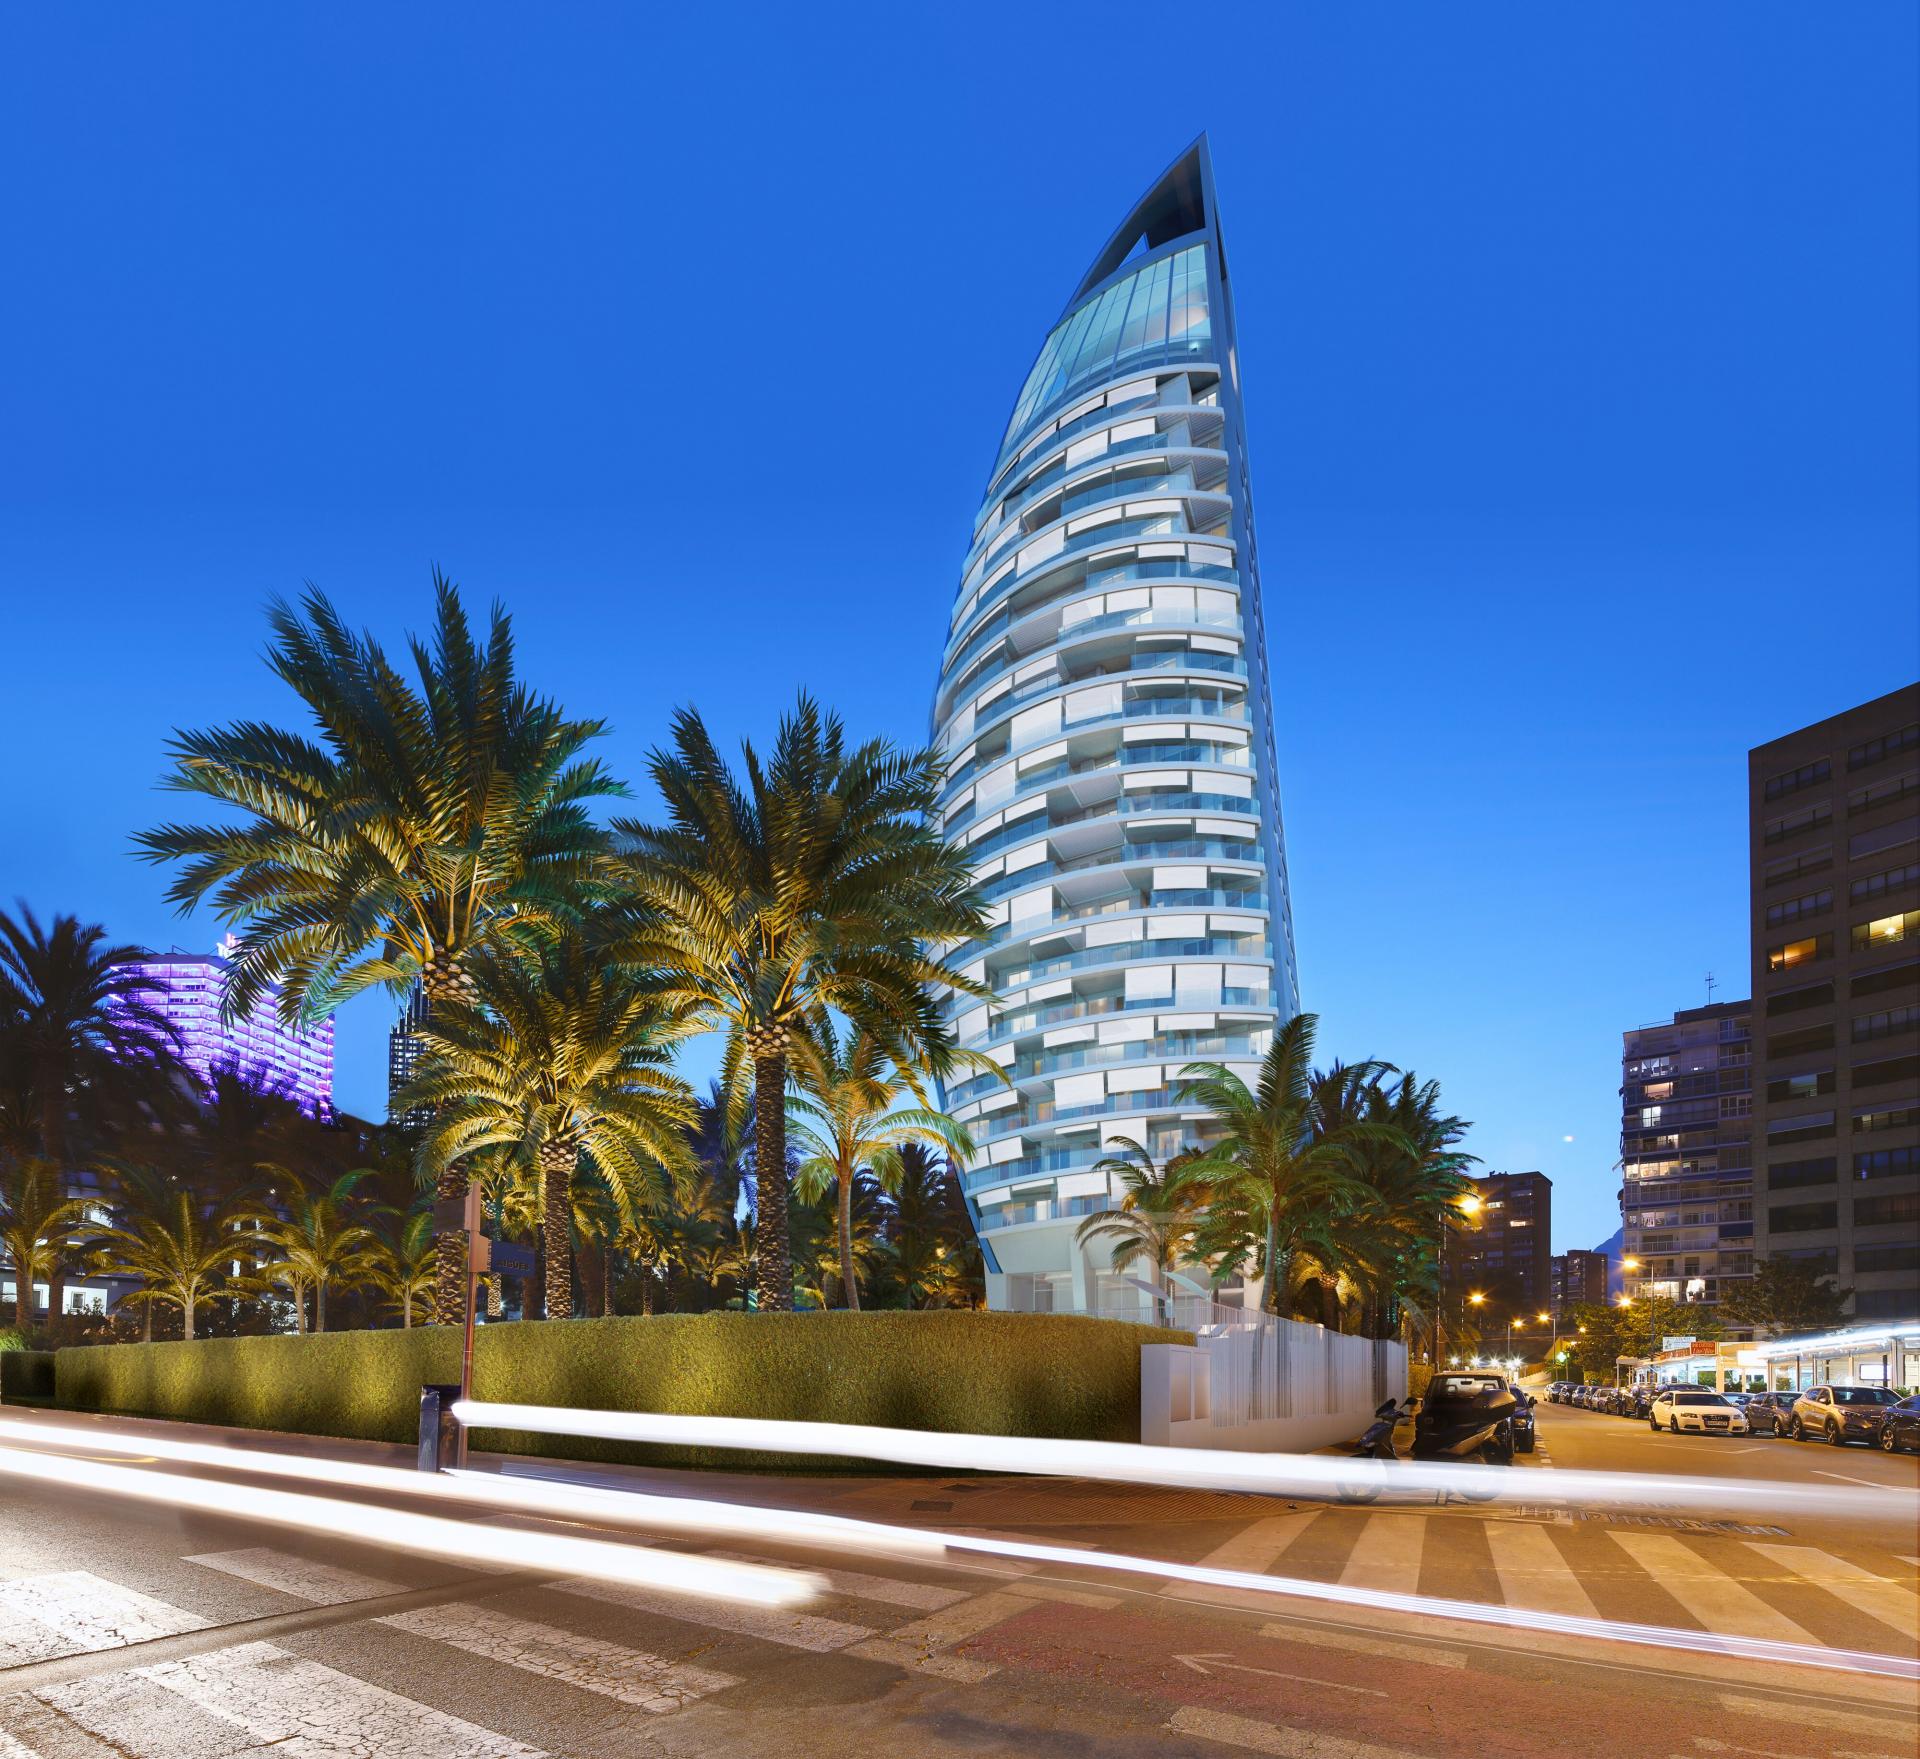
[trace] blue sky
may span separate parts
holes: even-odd
[[[1491,1168],[1541,1167],[1556,1180],[1556,1246],[1593,1244],[1614,1228],[1619,1030],[1745,986],[1745,749],[1911,679],[1920,668],[1916,524],[1916,9],[1765,4],[1354,7],[1320,5],[794,9],[179,7],[143,15],[12,8],[1,27],[0,576],[9,657],[0,702],[0,890],[153,943],[208,944],[218,925],[173,918],[127,839],[169,808],[154,789],[170,727],[289,712],[259,664],[264,600],[310,579],[391,638],[425,617],[430,563],[516,611],[525,671],[572,708],[610,717],[609,762],[634,777],[673,704],[692,700],[725,733],[763,735],[803,683],[862,729],[920,738],[958,561],[1012,395],[1068,292],[1130,201],[1196,131],[1211,130],[1240,323],[1302,979],[1329,1054],[1386,1056],[1438,1077]],[[388,1005],[371,1000],[342,1015],[340,1099],[379,1115]],[[1181,41],[1184,18],[1228,43]]]

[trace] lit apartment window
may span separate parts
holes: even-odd
[[[1920,909],[1877,918],[1854,926],[1851,932],[1851,946],[1853,952],[1872,951],[1897,945],[1920,934]]]
[[[1768,949],[1768,967],[1771,972],[1785,970],[1832,956],[1832,934],[1822,934],[1785,943]]]

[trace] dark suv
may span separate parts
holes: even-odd
[[[1820,1384],[1798,1395],[1787,1421],[1787,1433],[1797,1440],[1824,1439],[1839,1447],[1855,1440],[1870,1445],[1877,1440],[1886,1409],[1897,1402],[1895,1394],[1883,1388]]]

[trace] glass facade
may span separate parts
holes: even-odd
[[[1008,1080],[968,1079],[946,1095],[977,1145],[963,1182],[987,1258],[989,1303],[998,1308],[1137,1312],[1146,1296],[1100,1246],[1075,1242],[1082,1220],[1114,1205],[1117,1189],[1097,1164],[1124,1137],[1164,1158],[1204,1139],[1205,1121],[1181,1101],[1180,1071],[1190,1060],[1220,1060],[1252,1079],[1278,1022],[1297,1009],[1297,982],[1271,728],[1271,696],[1232,323],[1205,142],[1189,150],[1130,212],[1048,335],[1014,403],[963,566],[933,711],[933,734],[950,761],[942,824],[975,852],[992,924],[955,962],[995,997],[950,1000],[957,1038],[1002,1065]]]
[[[141,1001],[165,1014],[179,1034],[181,1061],[207,1086],[215,1069],[232,1069],[257,1088],[285,1094],[310,1115],[327,1119],[333,1112],[334,1023],[330,1017],[303,1028],[289,1028],[280,1021],[272,998],[262,1001],[246,1016],[232,1020],[222,1019],[222,1004],[229,961],[220,954],[195,955],[175,952],[128,966],[151,986]]]

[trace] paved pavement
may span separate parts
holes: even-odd
[[[1543,1406],[1538,1504],[1342,1506],[989,1477],[784,1479],[580,1469],[573,1477],[974,1534],[998,1532],[1101,1555],[1130,1554],[1299,1582],[1468,1600],[1543,1615],[1504,1627],[1028,1559],[843,1553],[629,1531],[659,1544],[824,1571],[828,1590],[801,1608],[773,1610],[602,1583],[485,1573],[231,1519],[211,1482],[201,1507],[178,1513],[0,1482],[0,1759],[252,1759],[333,1756],[683,1755],[1282,1754],[1301,1759],[1457,1759],[1582,1753],[1604,1739],[1610,1759],[1914,1754],[1914,1688],[1905,1681],[1716,1655],[1714,1632],[1910,1657],[1920,1636],[1912,1462],[1784,1443],[1657,1437],[1625,1421]],[[1561,1506],[1550,1489],[1556,1469],[1695,1471],[1811,1482],[1828,1469],[1884,1486],[1889,1516],[1807,1523]],[[1698,1650],[1594,1641],[1547,1629],[1554,1614],[1699,1632]],[[298,1442],[237,1436],[231,1481],[247,1483],[246,1452]],[[339,1458],[397,1459],[393,1450],[325,1444]]]

